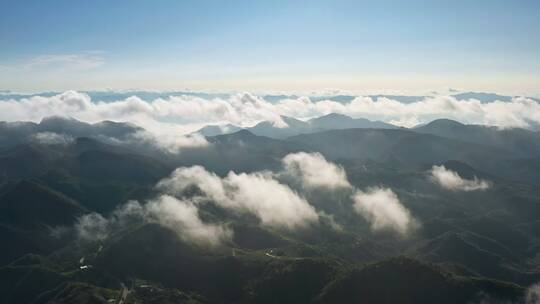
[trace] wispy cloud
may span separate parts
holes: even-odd
[[[52,132],[40,132],[38,133],[37,133],[32,136],[32,140],[33,140],[42,144],[53,145],[57,144],[60,145],[66,145],[72,143],[74,140],[74,138],[68,135],[64,134],[60,134]]]
[[[102,52],[92,51],[94,52],[89,52],[65,54],[50,54],[40,55],[30,59],[24,66],[25,68],[30,69],[46,67],[63,68],[81,70],[86,70],[96,68],[103,65],[105,61]]]
[[[370,188],[365,191],[357,190],[353,197],[355,211],[366,218],[371,225],[373,230],[390,230],[398,232],[404,236],[418,225],[407,209],[403,206],[394,192],[388,188],[377,187]]]
[[[114,233],[126,228],[131,223],[156,223],[173,231],[184,241],[204,246],[218,246],[230,240],[232,236],[232,232],[226,226],[216,223],[208,223],[203,221],[199,215],[199,211],[194,202],[187,200],[181,200],[171,196],[165,195],[160,195],[144,204],[134,201],[130,201],[116,209],[110,216],[106,218],[97,213],[90,213],[83,216],[78,219],[75,225],[75,230],[79,239],[85,241],[101,241],[109,237]]]
[[[105,63],[105,52],[99,51],[84,51],[86,52],[74,53],[46,54],[37,55],[33,57],[27,58],[21,61],[9,63],[4,63],[0,64],[0,71],[4,72],[19,73],[23,73],[31,71],[35,72],[56,70],[71,71],[84,71],[94,69],[103,66]]]
[[[299,152],[286,155],[282,160],[284,168],[286,174],[290,175],[300,180],[304,188],[312,189],[321,187],[333,189],[338,188],[347,188],[351,186],[348,180],[344,169],[340,166],[328,161],[319,153],[311,153]]]
[[[131,201],[118,208],[107,218],[95,213],[80,217],[75,227],[79,239],[92,241],[104,239],[134,222],[156,223],[176,232],[181,239],[201,245],[216,246],[231,241],[233,233],[226,224],[217,222],[213,223],[203,221],[199,214],[201,206],[208,203],[214,204],[235,214],[243,215],[247,214],[257,218],[262,226],[291,230],[303,229],[326,222],[336,229],[342,229],[341,225],[336,222],[332,214],[328,214],[308,201],[305,196],[315,187],[325,190],[339,189],[345,191],[352,201],[353,210],[369,222],[373,231],[385,230],[394,231],[405,237],[419,224],[391,189],[382,187],[372,188],[362,191],[350,185],[342,168],[326,160],[319,153],[293,153],[283,158],[284,167],[278,172],[263,171],[248,173],[229,172],[226,176],[221,177],[201,166],[181,167],[159,182],[156,187],[160,194],[143,204],[136,201]],[[297,180],[294,183],[305,184],[299,192],[292,189],[289,184],[281,180],[284,175]],[[313,174],[315,169],[325,171],[321,179],[317,179]],[[295,174],[291,174],[289,166],[293,163],[299,166]],[[315,160],[314,167],[302,163]]]
[[[448,169],[444,166],[433,166],[430,172],[430,179],[441,187],[448,190],[459,191],[466,191],[485,190],[490,189],[491,183],[483,179],[479,179],[475,176],[472,180],[464,179],[456,172]]]
[[[195,186],[199,188],[205,196],[222,207],[236,212],[252,214],[258,218],[262,225],[279,228],[295,229],[307,226],[311,223],[318,222],[318,216],[314,208],[302,197],[287,186],[274,179],[270,172],[241,173],[230,172],[226,177],[222,178],[211,172],[206,171],[203,167],[195,166],[176,169],[169,178],[162,180],[157,187],[168,194],[181,196],[186,189]]]
[[[529,287],[526,292],[525,300],[525,304],[539,304],[540,302],[540,282]]]

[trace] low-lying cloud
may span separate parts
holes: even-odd
[[[300,152],[286,155],[282,160],[284,168],[284,173],[295,178],[308,190],[317,189],[348,189],[353,191],[352,197],[354,210],[369,222],[373,231],[386,230],[395,231],[402,235],[408,234],[411,230],[417,226],[417,222],[411,215],[409,211],[402,205],[397,196],[391,189],[378,187],[374,188],[369,188],[365,191],[357,189],[351,185],[347,178],[345,170],[340,166],[328,161],[320,153],[310,153]]]
[[[47,145],[67,145],[73,142],[74,138],[71,136],[64,134],[60,134],[52,132],[40,132],[33,134],[31,139],[36,142]]]
[[[457,191],[470,191],[485,190],[490,189],[491,183],[483,179],[479,179],[475,176],[472,180],[465,179],[460,176],[457,172],[450,170],[441,165],[442,166],[433,166],[430,172],[430,179],[441,187],[448,190]]]
[[[145,131],[140,131],[133,134],[127,139],[127,143],[136,144],[148,144],[166,152],[175,154],[181,152],[182,149],[187,148],[199,148],[208,146],[209,144],[205,137],[199,134],[180,135],[168,134],[155,134]]]
[[[382,230],[392,230],[404,235],[411,231],[417,224],[407,209],[402,205],[397,196],[390,188],[373,187],[375,188],[369,188],[365,191],[357,190],[353,197],[355,211],[367,219],[373,230],[377,231]]]
[[[319,153],[313,153],[299,152],[286,155],[282,160],[283,165],[286,173],[301,181],[304,188],[312,189],[317,188],[327,188],[331,189],[352,187],[347,179],[345,170],[340,166],[328,161]]]
[[[207,246],[216,246],[221,244],[230,240],[233,232],[224,225],[203,222],[199,215],[199,211],[195,204],[188,200],[180,200],[174,197],[167,195],[161,195],[143,205],[136,201],[131,201],[121,206],[114,211],[110,217],[106,218],[96,213],[90,213],[79,218],[75,226],[76,231],[79,238],[86,241],[101,241],[105,239],[115,232],[126,227],[131,224],[151,223],[155,223],[172,230],[182,239],[185,241]]]
[[[540,304],[540,282],[529,287],[526,292],[525,299],[525,304]]]
[[[233,232],[224,224],[204,222],[199,215],[199,209],[203,204],[212,203],[231,212],[241,215],[245,214],[256,217],[262,226],[291,230],[308,227],[317,223],[328,222],[336,229],[342,228],[334,219],[332,215],[316,209],[302,194],[297,192],[281,181],[283,175],[294,178],[296,182],[303,185],[302,189],[309,191],[318,188],[329,190],[342,189],[353,192],[352,198],[354,210],[369,222],[373,230],[393,230],[405,236],[417,223],[390,188],[370,188],[365,191],[355,189],[348,181],[344,169],[326,159],[318,153],[300,153],[287,154],[283,159],[283,169],[277,173],[266,171],[247,173],[236,173],[231,171],[223,178],[201,166],[179,167],[169,177],[162,179],[155,187],[161,193],[157,198],[150,200],[145,204],[132,201],[115,210],[108,219],[94,212],[81,217],[75,226],[79,237],[85,240],[102,240],[108,237],[110,233],[134,223],[146,222],[159,224],[176,232],[180,238],[199,244],[215,246],[231,240]]]
[[[155,222],[176,232],[180,238],[190,241],[214,246],[231,239],[232,233],[227,227],[221,225],[206,223],[202,221],[198,214],[198,209],[193,202],[186,200],[180,200],[174,197],[167,195],[163,195],[158,198],[149,202],[145,207],[147,217],[149,221]]]
[[[83,240],[88,241],[100,241],[105,239],[109,236],[110,232],[110,225],[109,221],[101,215],[97,213],[91,213],[84,215],[78,219],[75,225],[76,232],[78,237]]]
[[[307,226],[318,221],[318,215],[314,208],[302,197],[286,185],[276,181],[270,172],[240,173],[230,172],[226,177],[222,178],[213,173],[206,171],[203,167],[195,166],[187,168],[177,168],[170,177],[159,182],[158,189],[170,194],[180,196],[186,189],[195,186],[203,193],[205,197],[213,201],[219,206],[235,212],[252,214],[258,218],[262,225],[278,228],[294,229]]]

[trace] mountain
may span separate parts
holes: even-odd
[[[321,131],[337,129],[367,128],[378,129],[393,129],[397,128],[396,126],[386,123],[379,121],[371,121],[363,118],[359,118],[355,119],[345,115],[334,113],[332,113],[327,115],[312,119],[308,121],[313,131]]]
[[[0,197],[0,222],[16,226],[22,226],[25,228],[36,228],[42,226],[72,225],[76,218],[86,212],[85,208],[81,206],[76,202],[62,194],[31,181],[21,181],[6,193]]]
[[[497,101],[501,101],[508,102],[512,100],[512,96],[506,96],[493,93],[477,92],[462,92],[464,93],[460,93],[452,95],[454,97],[459,100],[466,100],[475,99],[480,101],[483,103],[487,103]]]
[[[83,303],[110,303],[108,300],[116,301],[119,295],[119,291],[98,287],[87,283],[73,282],[61,283],[58,287],[57,287],[38,296],[34,303],[39,304],[55,303],[56,304]]]
[[[72,199],[63,194],[37,182],[24,180],[8,187],[7,191],[0,195],[0,241],[10,243],[0,253],[0,267],[28,253],[49,253],[64,245],[63,241],[52,236],[52,229],[59,226],[68,227],[73,225],[76,219],[89,211]]]
[[[451,262],[465,266],[468,270],[475,271],[479,275],[490,277],[502,280],[507,280],[519,276],[514,273],[519,268],[515,265],[519,260],[519,255],[499,242],[470,232],[462,232],[460,233],[450,232],[441,235],[427,242],[417,249],[419,256],[424,260],[434,262]]]
[[[141,183],[154,183],[171,172],[171,168],[152,158],[140,155],[128,153],[116,153],[107,151],[89,150],[81,153],[67,160],[72,164],[69,168],[72,175],[93,180],[106,179],[109,181],[117,181]]]
[[[271,123],[260,123],[256,129],[268,135],[264,136],[244,129],[228,134],[209,136],[205,147],[183,148],[177,153],[164,153],[146,141],[113,144],[102,135],[129,136],[131,126],[106,122],[91,124],[52,119],[42,123],[52,132],[71,132],[69,143],[46,143],[30,139],[43,132],[33,123],[5,123],[0,126],[14,141],[20,135],[21,142],[0,147],[0,243],[5,244],[0,251],[0,302],[7,303],[255,303],[522,303],[528,287],[540,281],[539,251],[540,247],[540,174],[534,132],[465,125],[449,120],[435,121],[422,127],[406,129],[335,114],[304,121],[284,117],[286,132]],[[207,187],[215,187],[216,195],[202,196],[202,183],[174,195],[179,201],[157,203],[157,198],[167,193],[155,185],[177,168],[199,165],[223,178],[231,170],[239,174],[238,182],[220,182],[218,177],[210,178]],[[310,178],[334,179],[336,174],[328,174],[325,162],[307,162],[284,171],[283,157],[294,152],[318,152],[345,172],[350,188],[309,187],[302,180]],[[301,227],[267,224],[263,217],[290,207],[289,198],[315,209],[318,219]],[[447,176],[459,186],[459,178],[474,182],[474,178],[488,181],[489,188],[476,191],[444,188],[432,178],[433,165],[441,165],[460,176]],[[218,225],[231,233],[222,242],[212,247],[194,242],[186,234],[205,237],[214,233],[211,225]],[[370,198],[374,186],[393,198],[379,197],[366,215],[358,211],[358,190]],[[244,172],[260,172],[266,183],[244,183]],[[396,231],[390,223],[405,218],[413,224],[407,231]],[[264,189],[269,182],[278,184],[289,194],[277,195]],[[292,171],[315,165],[305,176]],[[94,233],[96,238],[81,238],[82,228],[89,237]],[[292,131],[304,133],[282,138]],[[130,201],[137,201],[142,205],[124,205]]]
[[[0,151],[0,180],[3,178],[23,178],[38,175],[44,173],[53,161],[61,157],[61,153],[50,147],[32,143],[20,144],[3,151]]]
[[[5,266],[0,268],[0,302],[5,303],[23,304],[28,303],[32,303],[35,298],[42,293],[54,288],[60,284],[65,278],[62,274],[58,273],[53,270],[38,266]]]
[[[21,143],[25,140],[32,134],[36,133],[37,124],[30,122],[0,122],[0,149],[14,146]]]
[[[316,133],[299,135],[286,139],[289,141],[302,143],[332,159],[342,158],[347,159],[372,159],[378,161],[398,162],[404,165],[417,165],[439,163],[449,160],[460,160],[466,162],[494,158],[502,159],[507,155],[504,150],[476,144],[465,143],[460,141],[427,134],[418,133],[405,129],[346,129],[344,130],[334,130]]]
[[[72,118],[67,118],[55,116],[44,118],[37,126],[37,132],[51,132],[61,134],[66,134],[75,137],[84,137],[101,136],[112,137],[120,139],[130,134],[143,130],[144,129],[128,123],[120,123],[109,121],[104,121],[93,124],[82,122]]]
[[[211,144],[207,149],[187,150],[182,153],[180,161],[182,165],[202,165],[220,174],[225,174],[232,170],[249,172],[264,169],[275,169],[281,167],[281,158],[289,153],[303,151],[310,151],[309,147],[299,143],[284,141],[263,136],[258,136],[247,130],[241,130],[235,133],[216,136],[207,138]]]
[[[270,121],[263,121],[252,127],[244,128],[256,135],[279,139],[283,139],[301,134],[305,134],[336,129],[362,128],[385,129],[395,129],[399,127],[379,121],[372,121],[362,118],[355,119],[345,115],[334,113],[322,116],[305,121],[299,120],[291,117],[281,116],[282,121],[286,124],[284,126],[278,125],[274,122]],[[233,133],[240,129],[238,126],[230,125],[216,126],[212,125],[206,126],[196,132],[205,136],[213,136]]]
[[[280,139],[299,134],[309,132],[310,128],[309,124],[303,121],[289,117],[281,116],[282,121],[287,125],[283,126],[277,126],[275,122],[267,121],[263,121],[252,127],[247,129],[251,132],[256,135],[263,136]]]
[[[430,96],[422,96],[416,95],[418,96],[400,95],[369,95],[368,97],[373,98],[371,99],[376,100],[380,98],[384,98],[392,100],[395,100],[399,102],[407,104],[409,103],[418,102],[423,100],[429,97]]]
[[[7,224],[0,224],[0,240],[5,243],[10,245],[4,248],[0,253],[0,266],[5,265],[21,257],[26,254],[33,252],[40,252],[42,249],[41,241],[36,239],[33,235],[27,232],[17,228],[12,227]]]
[[[516,285],[482,279],[473,279],[456,276],[432,265],[423,263],[407,258],[400,257],[368,265],[364,267],[346,272],[325,288],[319,298],[319,303],[344,303],[348,302],[387,303],[466,303],[492,298],[512,302],[523,298],[524,290]]]
[[[69,145],[53,145],[30,142],[21,144],[0,152],[0,178],[23,178],[38,177],[51,170],[70,172],[74,175],[87,178],[90,174],[94,178],[102,177],[111,180],[137,180],[138,182],[155,181],[168,173],[171,169],[160,161],[148,156],[142,155],[138,151],[121,146],[110,145],[95,139],[84,137],[75,138]]]
[[[37,124],[32,122],[0,122],[0,148],[8,148],[22,143],[46,141],[54,140],[48,143],[56,143],[57,140],[65,140],[78,137],[90,137],[95,138],[100,137],[108,137],[118,139],[124,139],[128,136],[137,132],[143,131],[143,129],[130,123],[123,123],[108,121],[104,121],[93,124],[86,123],[75,119],[56,116],[44,117],[41,122]]]
[[[540,155],[540,132],[536,132],[518,128],[511,128],[501,129],[496,127],[492,127],[480,125],[467,125],[448,119],[438,119],[427,124],[413,129],[415,132],[435,135],[454,139],[470,143],[480,144],[506,150],[511,153],[513,158],[518,157],[535,157]]]
[[[225,124],[227,125],[208,125],[202,128],[195,132],[194,133],[203,135],[204,136],[209,137],[219,135],[228,134],[237,132],[243,128],[230,124]]]

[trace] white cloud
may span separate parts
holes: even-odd
[[[52,132],[40,132],[32,135],[32,140],[42,144],[51,145],[57,144],[62,145],[67,145],[73,142],[74,138],[70,136],[65,134],[60,134]]]
[[[540,304],[540,282],[529,287],[526,292],[525,299],[525,304]]]
[[[243,173],[238,174],[231,171],[225,178],[221,178],[199,166],[187,168],[179,168],[174,171],[169,178],[162,180],[157,187],[172,195],[178,195],[191,186],[196,186],[210,199],[220,206],[236,212],[253,214],[260,220],[262,225],[274,227],[280,227],[291,229],[307,226],[311,223],[318,222],[318,216],[314,208],[303,198],[287,186],[276,181],[269,172]]]
[[[198,215],[198,208],[201,203],[211,201],[223,208],[239,214],[250,214],[259,219],[261,225],[276,228],[283,228],[291,230],[307,227],[320,221],[328,224],[338,230],[343,228],[334,220],[333,216],[317,210],[302,196],[277,180],[283,172],[276,174],[266,171],[250,173],[241,173],[229,172],[225,177],[221,177],[200,166],[178,168],[168,177],[161,180],[155,187],[163,194],[144,205],[132,201],[114,211],[111,217],[106,219],[96,214],[87,215],[81,218],[76,226],[80,237],[84,239],[102,239],[107,237],[111,231],[128,225],[130,221],[143,221],[156,223],[176,231],[180,238],[196,243],[214,246],[230,240],[233,233],[226,226],[203,222]],[[290,165],[299,166],[286,174],[292,174],[308,187],[344,188],[354,191],[352,197],[354,210],[371,224],[372,230],[392,230],[406,236],[418,223],[400,202],[394,192],[387,188],[371,188],[366,191],[357,190],[350,185],[342,168],[325,160],[320,154],[294,153],[283,158],[285,168]],[[326,171],[321,178],[316,178],[312,173]]]
[[[488,181],[476,178],[475,176],[473,180],[464,179],[459,176],[457,172],[447,169],[442,165],[440,166],[433,166],[430,172],[430,179],[434,182],[440,186],[445,189],[457,191],[465,191],[486,190],[490,188],[490,184]]]
[[[290,175],[300,180],[302,184],[305,188],[319,188],[319,187],[332,189],[339,188],[346,188],[351,186],[347,179],[345,171],[342,167],[328,161],[319,153],[313,153],[299,152],[286,155],[282,160],[285,172]]]
[[[217,124],[230,123],[246,127],[266,119],[281,127],[288,127],[282,119],[281,115],[303,119],[331,113],[340,113],[355,117],[362,117],[396,123],[407,127],[439,118],[455,119],[467,123],[485,124],[503,127],[530,127],[532,122],[540,122],[540,103],[528,98],[518,97],[508,102],[498,101],[483,103],[478,100],[458,100],[451,96],[433,96],[417,102],[405,103],[386,98],[375,99],[359,96],[347,103],[325,100],[314,102],[308,97],[288,98],[273,102],[266,101],[260,97],[248,93],[234,94],[227,98],[204,98],[190,95],[174,96],[147,101],[135,96],[122,100],[107,102],[91,101],[88,95],[73,91],[69,91],[50,97],[37,96],[15,100],[0,100],[0,120],[9,121],[25,120],[39,121],[44,117],[53,115],[68,116],[88,122],[95,122],[104,120],[125,121],[137,124],[155,133],[182,134],[193,132],[205,124]]]
[[[180,196],[188,188],[192,186],[196,186],[214,199],[220,202],[227,202],[227,196],[225,186],[221,177],[217,176],[215,173],[209,172],[202,166],[194,166],[190,167],[184,167],[178,168],[167,178],[163,179],[157,184],[157,188],[169,194]]]
[[[326,160],[323,156],[318,153],[310,153],[301,152],[289,154],[282,159],[284,167],[285,173],[294,177],[301,182],[304,188],[312,189],[316,188],[337,189],[349,189],[353,191],[353,207],[356,212],[363,217],[370,223],[373,230],[391,230],[396,231],[402,235],[406,235],[418,225],[417,221],[412,217],[410,213],[400,202],[397,196],[391,189],[378,187],[370,188],[365,191],[359,190],[352,186],[347,179],[345,170],[341,167],[333,163]]]
[[[115,232],[125,228],[134,223],[155,223],[172,230],[184,241],[206,246],[216,246],[221,244],[230,240],[232,236],[232,232],[226,227],[222,225],[203,222],[199,216],[197,208],[194,203],[188,200],[180,200],[168,195],[160,195],[160,196],[147,202],[143,205],[136,201],[130,201],[116,209],[110,217],[106,218],[96,213],[89,213],[79,218],[75,226],[78,238],[85,241],[101,241],[105,239]]]
[[[158,198],[149,202],[145,207],[148,220],[153,221],[176,232],[179,237],[187,241],[192,241],[204,245],[216,246],[226,241],[231,239],[232,233],[229,229],[221,225],[211,224],[203,222],[199,216],[197,207],[192,202],[185,200],[179,200],[171,196],[163,195]]]
[[[152,105],[135,97],[129,98],[123,101],[108,103],[93,103],[88,95],[74,91],[68,91],[61,94],[50,97],[35,96],[30,98],[18,100],[8,100],[0,101],[0,121],[30,121],[39,122],[45,117],[53,116],[70,117],[87,122],[93,123],[106,120],[130,122],[143,127],[147,130],[132,134],[128,141],[151,144],[168,152],[177,153],[184,147],[202,147],[209,144],[204,137],[199,135],[182,135],[192,129],[174,123],[160,122],[158,117],[152,117]]]
[[[196,148],[205,147],[209,145],[209,143],[204,136],[197,134],[183,135],[161,134],[157,135],[146,131],[140,131],[131,135],[127,140],[128,142],[135,143],[149,144],[169,153],[179,153],[184,148]]]
[[[83,216],[78,219],[75,225],[75,229],[78,237],[83,240],[87,241],[91,241],[102,240],[108,237],[110,232],[109,221],[98,213],[91,213]]]
[[[298,227],[302,227],[318,220],[318,217],[313,207],[304,199],[288,187],[280,183],[268,176],[260,173],[247,174],[245,173],[237,174],[230,172],[225,181],[231,186],[237,189],[230,194],[232,199],[240,208],[248,210],[256,215],[260,218],[263,225],[276,226],[283,226],[292,229]]]
[[[392,190],[385,188],[371,188],[366,191],[356,190],[348,183],[344,169],[328,161],[318,154],[300,153],[293,153],[283,158],[285,171],[275,174],[270,172],[240,173],[229,172],[227,176],[222,178],[200,166],[176,169],[169,177],[159,182],[157,188],[166,193],[180,197],[186,194],[193,195],[192,188],[195,186],[204,194],[200,197],[191,199],[196,202],[209,199],[222,207],[236,212],[253,214],[260,219],[262,225],[292,229],[303,227],[327,217],[335,227],[339,226],[331,217],[321,211],[317,212],[303,197],[275,179],[285,173],[297,178],[300,182],[305,184],[305,188],[318,187],[323,187],[327,189],[348,188],[355,191],[352,197],[355,211],[370,222],[373,230],[393,230],[405,235],[417,226],[417,222],[400,202]],[[320,178],[315,175],[316,171],[322,173]],[[292,169],[288,166],[297,166]]]
[[[29,69],[38,68],[49,67],[80,70],[86,70],[96,68],[104,64],[104,59],[102,56],[102,52],[86,52],[78,54],[49,54],[37,56],[33,58],[27,63],[23,67]]]
[[[411,231],[417,224],[408,211],[400,202],[396,194],[390,188],[384,188],[377,187],[370,188],[365,191],[357,190],[353,196],[354,206],[354,210],[359,214],[366,218],[370,223],[373,230],[392,230],[404,235]]]

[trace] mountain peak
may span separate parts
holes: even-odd
[[[68,116],[54,115],[50,115],[52,116],[43,117],[40,123],[41,124],[51,123],[58,122],[62,123],[65,122],[81,122],[76,119],[72,117]]]
[[[352,118],[346,115],[338,113],[331,113],[324,115],[314,119],[331,119],[329,118],[335,119],[352,119]]]
[[[342,129],[355,128],[380,128],[384,129],[395,128],[395,126],[379,121],[371,121],[367,119],[363,118],[353,118],[343,114],[337,113],[332,113],[312,119],[307,122],[313,127],[318,130]]]
[[[323,123],[323,124],[330,123],[344,123],[342,122],[348,123],[354,120],[354,119],[346,115],[337,113],[331,113],[322,116],[311,119],[309,121],[310,124],[315,125]]]
[[[215,136],[219,135],[230,134],[238,131],[242,129],[242,128],[232,124],[226,124],[222,125],[207,125],[201,128],[195,132],[194,133],[200,134],[207,137]]]
[[[240,130],[232,134],[234,134],[244,136],[257,136],[255,135],[251,132],[245,129],[241,129],[243,130]]]
[[[222,137],[226,136],[230,138],[242,140],[243,139],[248,139],[257,137],[256,135],[249,131],[245,129],[242,129],[238,131],[230,134],[225,135],[221,135],[218,137]]]
[[[432,121],[424,126],[424,127],[431,126],[431,127],[435,126],[456,127],[461,127],[466,125],[462,123],[454,120],[448,119],[442,118],[444,119],[437,119]]]

